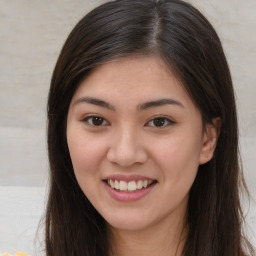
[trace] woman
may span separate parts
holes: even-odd
[[[160,255],[231,256],[253,255],[252,248],[242,233],[243,216],[239,198],[239,188],[244,186],[238,160],[238,138],[236,109],[230,72],[217,34],[200,12],[187,3],[177,0],[120,0],[107,3],[93,10],[82,19],[72,31],[62,49],[53,74],[48,101],[48,144],[50,167],[50,189],[46,217],[46,252],[47,256],[70,255],[119,255]]]

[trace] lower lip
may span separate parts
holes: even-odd
[[[138,190],[134,192],[123,192],[116,190],[111,187],[105,182],[103,182],[107,190],[111,197],[118,201],[123,202],[127,202],[136,201],[141,199],[147,195],[149,194],[156,184],[157,183],[154,183],[148,187],[143,189]]]

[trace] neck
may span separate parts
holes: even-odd
[[[177,220],[172,223],[158,223],[148,228],[141,230],[132,231],[130,230],[119,230],[110,226],[110,236],[112,248],[111,256],[117,255],[120,256],[149,256],[147,255],[154,256],[181,256],[184,246],[187,228],[186,229],[184,219]]]

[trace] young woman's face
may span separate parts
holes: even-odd
[[[180,83],[160,59],[153,57],[130,57],[113,61],[96,68],[80,85],[73,98],[69,108],[67,124],[67,140],[76,178],[83,192],[97,210],[110,225],[118,229],[131,230],[141,230],[159,223],[174,221],[185,216],[189,191],[196,176],[199,164],[206,162],[208,157],[204,150],[207,138],[202,129],[202,122],[200,113]]]

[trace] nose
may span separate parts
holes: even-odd
[[[127,128],[119,131],[115,133],[115,134],[111,140],[110,146],[107,153],[107,159],[111,162],[116,164],[122,167],[128,167],[134,164],[140,164],[144,163],[147,159],[147,153],[145,148],[144,147],[140,137],[138,133],[134,130]]]

